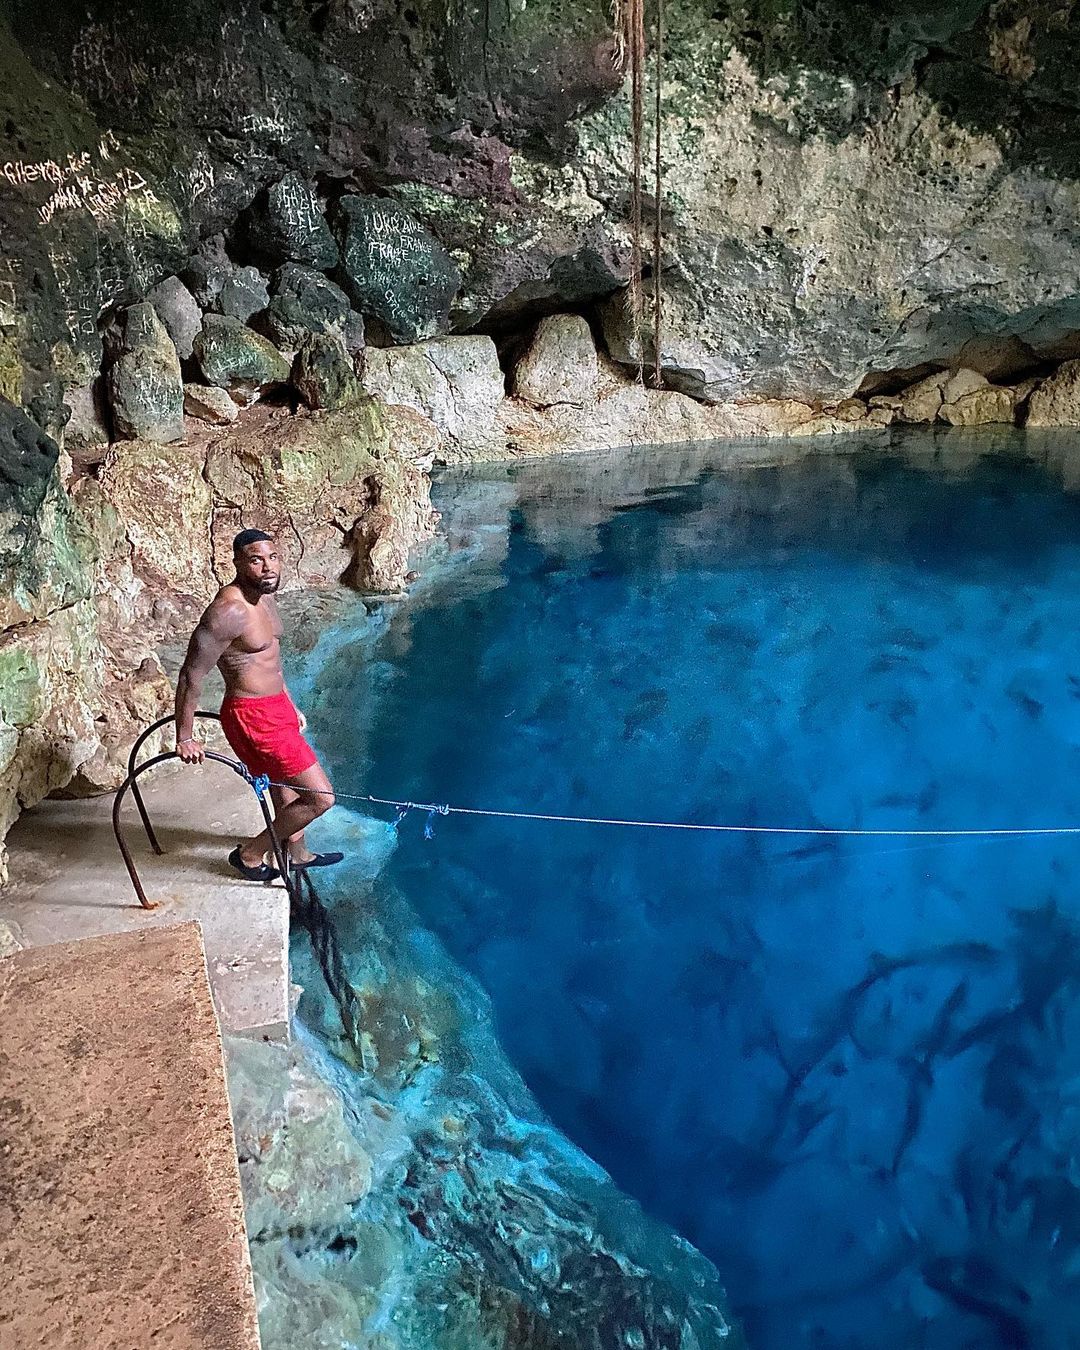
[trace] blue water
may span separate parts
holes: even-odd
[[[504,1047],[549,1116],[631,1193],[715,1261],[757,1350],[1080,1346],[1080,837],[977,842],[685,833],[450,817],[428,842],[415,815],[402,824],[392,881],[492,998]],[[694,822],[911,829],[1063,826],[1080,823],[1080,501],[1040,468],[1015,458],[860,457],[740,471],[712,469],[708,457],[688,461],[683,480],[641,488],[641,460],[536,467],[491,482],[487,545],[480,558],[395,613],[372,661],[346,650],[321,673],[322,736],[338,781],[409,798],[534,811]],[[461,512],[481,519],[476,479],[448,481],[441,502],[452,537]]]

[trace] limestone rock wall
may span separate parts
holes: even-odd
[[[661,68],[661,188],[644,202],[647,226],[660,210],[662,276],[643,275],[647,311],[661,297],[661,351],[627,320],[631,147],[626,93],[607,0],[544,0],[474,7],[420,0],[207,3],[7,0],[0,26],[0,395],[30,419],[0,430],[0,761],[7,765],[0,829],[17,806],[70,779],[111,782],[125,738],[166,699],[153,646],[210,594],[224,538],[237,522],[260,518],[294,538],[296,576],[398,587],[411,545],[432,528],[423,471],[433,462],[723,436],[834,435],[907,421],[1071,423],[1078,419],[1073,361],[1080,357],[1080,101],[1074,83],[1080,16],[1072,4],[917,0],[890,10],[839,0],[750,0],[737,6],[669,0],[663,61],[651,52],[650,86]],[[635,380],[638,364],[663,376],[656,391]]]
[[[161,642],[188,629],[221,582],[231,577],[231,536],[251,523],[277,532],[286,557],[284,587],[335,582],[343,576],[364,589],[391,591],[402,588],[411,552],[435,530],[424,470],[391,447],[396,416],[364,405],[345,414],[279,414],[260,408],[236,426],[214,431],[194,423],[182,445],[118,441],[89,472],[75,473],[64,483],[58,449],[12,405],[0,406],[0,486],[10,489],[0,508],[0,842],[20,810],[58,789],[91,790],[119,785],[130,745],[143,726],[168,712],[173,692],[157,657]],[[19,445],[40,462],[14,487]]]
[[[491,6],[267,0],[220,9],[200,0],[190,4],[9,0],[3,60],[6,143],[1,183],[3,379],[46,425],[77,378],[79,356],[95,365],[103,317],[181,270],[201,303],[243,322],[267,305],[269,273],[285,263],[330,275],[383,342],[410,344],[448,331],[506,333],[552,310],[597,312],[610,356],[631,365],[640,353],[621,304],[604,304],[627,281],[629,142],[626,102],[606,0],[531,0],[528,5]],[[811,401],[852,395],[867,375],[937,363],[968,366],[998,381],[1077,354],[1080,308],[1075,67],[1080,21],[1072,4],[915,0],[896,11],[839,0],[755,0],[736,6],[669,0],[661,102],[664,336],[659,360],[670,388],[710,402],[761,396]]]

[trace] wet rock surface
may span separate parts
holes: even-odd
[[[430,1343],[527,1349],[571,1344],[601,1350],[615,1344],[707,1350],[743,1344],[723,1310],[723,1292],[706,1262],[649,1221],[593,1165],[545,1124],[498,1048],[486,1003],[474,985],[416,931],[404,905],[383,903],[369,893],[393,845],[382,823],[356,816],[347,828],[352,873],[346,884],[319,884],[320,899],[294,926],[293,969],[303,985],[293,1050],[226,1045],[264,1348],[351,1344],[401,1349]]]

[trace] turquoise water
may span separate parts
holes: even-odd
[[[506,1051],[550,1119],[646,1207],[714,1261],[758,1350],[1080,1345],[1080,896],[1080,838],[954,841],[683,833],[458,817],[437,820],[429,841],[415,813],[402,822],[389,880],[491,998]],[[920,455],[867,455],[748,470],[716,469],[708,451],[646,471],[642,458],[597,460],[445,481],[440,502],[452,542],[469,540],[475,556],[394,612],[371,660],[345,645],[321,673],[315,729],[341,787],[470,806],[673,821],[905,829],[1069,826],[1080,819],[1080,501],[1045,470],[1018,458]]]

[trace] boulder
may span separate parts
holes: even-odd
[[[269,296],[266,278],[253,265],[237,269],[224,283],[216,299],[215,307],[217,311],[246,323],[251,316],[265,309],[269,302]]]
[[[663,316],[660,363],[665,387],[686,394],[705,403],[720,403],[746,393],[749,385],[739,364],[723,344],[716,344],[714,336],[715,325],[693,298],[665,286],[663,294]],[[621,365],[634,369],[641,363],[648,375],[654,363],[653,306],[651,282],[643,286],[643,316],[640,334],[634,331],[627,290],[618,291],[601,305],[599,311],[604,340],[610,356]]]
[[[1069,426],[1080,425],[1080,359],[1065,362],[1049,377],[1031,392],[1028,402],[1025,425],[1029,427]]]
[[[291,378],[292,384],[308,407],[314,409],[337,410],[357,400],[363,392],[353,370],[352,364],[340,340],[328,334],[309,334],[302,343],[294,361]]]
[[[184,385],[184,411],[186,415],[216,425],[224,425],[235,421],[238,415],[238,406],[224,389],[213,386],[198,385],[189,383]]]
[[[582,406],[597,401],[598,369],[596,348],[587,321],[579,315],[563,314],[548,317],[541,321],[526,351],[514,368],[512,393],[537,407],[548,407],[562,402]]]
[[[367,348],[363,376],[363,390],[385,403],[411,407],[424,414],[438,428],[441,438],[441,456],[446,462],[494,457],[505,452],[505,438],[498,424],[498,415],[505,396],[504,379],[493,340],[485,335],[442,337],[402,348]]]
[[[351,310],[347,317],[343,333],[343,339],[346,350],[350,356],[355,357],[365,349],[365,331],[363,317],[357,312]]]
[[[63,448],[69,452],[107,445],[111,439],[108,427],[108,403],[105,377],[97,376],[87,383],[64,391],[64,404],[71,414],[63,432]]]
[[[867,415],[867,406],[861,399],[852,397],[839,402],[832,413],[835,417],[843,421],[855,422],[864,420]]]
[[[206,310],[213,307],[223,287],[236,271],[236,267],[227,254],[224,237],[218,234],[203,242],[198,250],[180,271],[180,276],[201,309]]]
[[[139,439],[161,443],[174,442],[183,439],[183,386],[178,355],[172,340],[151,304],[143,301],[120,312],[121,351],[108,373],[107,386],[114,433],[120,439]]]
[[[413,343],[448,330],[450,305],[462,284],[459,269],[440,242],[399,205],[387,199],[370,196],[345,196],[339,201],[333,218],[341,252],[340,277],[347,293],[360,312],[380,320],[396,343]]]
[[[272,280],[272,295],[268,307],[255,320],[256,325],[281,351],[296,350],[308,335],[314,333],[329,333],[344,335],[352,311],[348,297],[336,284],[320,273],[296,263],[287,263],[276,271]],[[363,345],[362,319],[355,315],[360,324],[360,345]]]
[[[227,390],[235,401],[243,404],[252,401],[275,384],[285,383],[289,377],[289,365],[267,339],[249,329],[237,319],[225,315],[207,314],[194,343],[194,355],[207,382]]]
[[[935,422],[943,401],[942,388],[950,378],[949,371],[940,371],[928,376],[905,389],[900,396],[899,416],[902,421],[912,423]]]
[[[989,381],[984,375],[971,369],[961,368],[948,375],[942,386],[942,398],[943,404],[954,403],[965,395],[979,389],[983,389],[989,387]]]
[[[338,248],[309,184],[298,173],[287,173],[257,198],[244,220],[244,230],[247,242],[254,252],[271,263],[298,262],[320,270],[329,270],[338,264]]]
[[[202,314],[195,298],[178,276],[170,276],[149,291],[147,297],[172,340],[180,360],[191,358],[193,341],[202,324]]]
[[[942,404],[939,415],[942,420],[954,426],[973,426],[1014,422],[1016,399],[1012,389],[988,385],[984,387],[972,389],[950,402]]]

